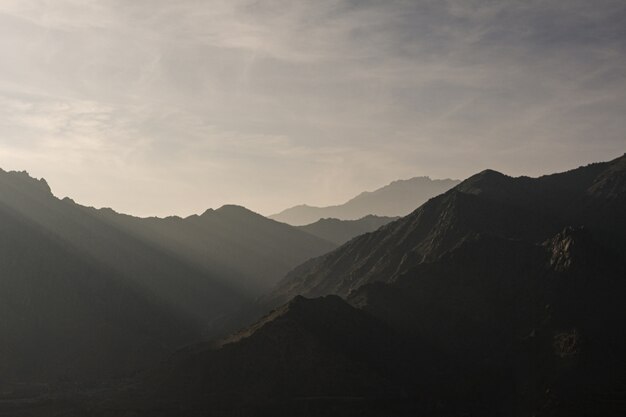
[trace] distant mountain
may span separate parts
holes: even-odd
[[[394,217],[407,215],[429,199],[442,193],[457,185],[461,181],[448,179],[440,180],[433,180],[428,177],[416,177],[411,179],[395,181],[381,188],[371,192],[364,192],[345,203],[340,205],[324,207],[316,207],[304,205],[295,206],[269,217],[273,219],[297,226],[310,224],[324,218],[334,218],[342,220],[356,220],[371,215]]]
[[[81,206],[68,199],[60,200],[54,197],[46,181],[33,179],[25,173],[0,171],[0,341],[0,373],[4,382],[11,381],[100,378],[132,372],[156,361],[177,347],[200,338],[216,319],[247,304],[288,270],[308,258],[332,249],[334,245],[290,226],[267,219],[240,207],[227,206],[188,218],[142,219],[118,214],[109,209],[98,210]]]
[[[371,232],[392,221],[397,220],[397,217],[385,217],[369,215],[357,220],[342,220],[330,218],[321,219],[314,223],[303,226],[298,226],[298,228],[310,234],[331,242],[339,246],[357,236]]]

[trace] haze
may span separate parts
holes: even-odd
[[[235,202],[267,215],[299,203],[326,205],[342,202],[364,190],[377,188],[395,179],[426,175],[436,178],[462,178],[487,167],[515,175],[538,175],[620,155],[626,146],[626,5],[622,0],[504,1],[236,1],[2,0],[0,12],[0,168],[27,170],[34,176],[46,178],[57,196],[69,196],[82,203],[139,215],[189,214]]]

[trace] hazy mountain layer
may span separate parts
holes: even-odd
[[[194,404],[187,412],[192,416],[220,403],[222,415],[381,415],[534,415],[622,415],[626,410],[626,358],[626,313],[622,306],[626,296],[626,265],[621,255],[626,235],[619,213],[624,213],[624,157],[550,177],[513,179],[489,170],[477,175],[451,191],[430,201],[409,216],[350,242],[330,254],[308,262],[291,273],[279,288],[273,301],[299,292],[313,297],[333,293],[347,296],[349,303],[369,314],[362,316],[342,307],[336,297],[307,301],[307,318],[287,313],[304,300],[299,297],[213,349],[181,353],[178,364],[155,371],[173,396],[166,401],[169,407]],[[352,369],[345,363],[320,358],[343,357],[344,346],[358,346],[359,369],[366,370],[356,382],[341,372]],[[307,319],[316,323],[314,338],[307,338],[311,331]],[[186,385],[186,375],[198,375],[191,380],[204,382]],[[324,355],[313,349],[324,339]],[[380,336],[387,342],[381,350]],[[197,384],[205,388],[194,394]],[[320,366],[301,367],[314,362]],[[291,317],[288,326],[282,318]],[[335,383],[323,382],[327,376]]]
[[[271,287],[294,266],[310,258],[330,251],[339,245],[283,223],[268,219],[241,206],[227,205],[216,210],[210,209],[199,215],[193,215],[186,218],[170,217],[164,219],[156,218],[139,218],[119,214],[109,210],[96,210],[97,214],[115,227],[121,228],[139,239],[146,241],[220,277],[231,285],[251,296],[257,296]]]
[[[330,218],[321,219],[314,223],[303,226],[298,226],[298,228],[310,234],[331,242],[339,246],[357,236],[374,231],[386,224],[398,218],[396,217],[384,217],[369,215],[357,220],[342,220]]]
[[[127,373],[151,363],[182,344],[197,340],[216,319],[243,306],[296,264],[332,248],[332,244],[287,225],[264,218],[241,207],[228,206],[190,218],[142,219],[117,214],[110,210],[97,210],[81,206],[68,199],[60,200],[53,196],[45,181],[34,179],[23,173],[1,171],[0,176],[0,334],[0,371],[5,382],[12,380],[53,380],[59,378],[99,378]]]
[[[407,215],[429,199],[443,193],[456,185],[461,181],[448,179],[442,180],[432,180],[427,177],[416,177],[411,179],[395,181],[386,186],[371,192],[364,192],[345,203],[340,205],[324,207],[315,207],[304,205],[292,207],[270,217],[270,218],[293,225],[306,225],[324,218],[334,218],[342,220],[356,220],[371,215],[394,217]]]
[[[181,350],[166,363],[109,393],[77,395],[66,408],[68,417],[96,409],[101,416],[128,414],[143,416],[324,416],[474,416],[620,416],[626,414],[626,311],[623,307],[626,296],[626,220],[626,156],[614,160],[540,178],[513,178],[486,170],[417,209],[410,215],[354,239],[329,254],[306,262],[291,272],[264,304],[279,306],[257,322],[218,343],[197,345]],[[306,299],[297,294],[320,298]]]

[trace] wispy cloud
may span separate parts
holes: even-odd
[[[141,214],[191,213],[227,202],[240,202],[267,213],[298,202],[329,204],[400,177],[423,175],[460,178],[488,166],[515,174],[537,174],[623,153],[626,128],[626,5],[620,0],[583,1],[491,0],[290,1],[214,0],[134,0],[5,0],[0,7],[0,163],[4,168],[25,169],[48,178],[57,191],[89,204],[106,205]]]

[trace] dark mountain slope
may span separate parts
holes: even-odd
[[[584,225],[603,242],[621,252],[625,249],[626,223],[621,214],[624,210],[625,156],[613,161],[592,165],[565,173],[537,178],[512,178],[493,171],[484,171],[470,178],[446,193],[430,200],[408,216],[387,225],[372,233],[356,238],[331,253],[309,261],[289,273],[273,293],[276,299],[283,300],[298,294],[313,296],[328,294],[345,295],[364,284],[377,281],[391,282],[415,265],[433,260],[475,236],[485,234],[537,243],[546,239],[568,225]],[[599,192],[607,183],[612,184],[612,192]]]
[[[46,182],[34,179],[23,173],[0,171],[0,260],[1,270],[0,315],[0,367],[5,383],[10,376],[16,380],[52,380],[65,376],[82,379],[125,374],[144,367],[178,346],[197,340],[220,317],[245,305],[270,283],[262,279],[282,275],[296,264],[330,249],[334,245],[289,226],[267,219],[241,208],[229,206],[185,219],[139,219],[116,214],[110,210],[97,210],[81,206],[68,199],[60,200],[53,196]]]
[[[198,216],[194,215],[186,218],[170,217],[165,219],[153,218],[143,219],[116,213],[110,210],[100,210],[86,209],[102,216],[109,223],[128,232],[140,239],[146,241],[226,280],[232,285],[252,296],[256,296],[275,284],[277,277],[281,277],[292,268],[310,258],[327,252],[335,248],[335,244],[285,224],[268,219],[243,207],[228,204],[216,210],[210,209]]]
[[[356,220],[368,215],[374,215],[392,217],[403,216],[409,213],[429,199],[448,190],[458,184],[459,180],[432,180],[427,177],[416,177],[411,179],[395,181],[381,188],[371,192],[364,192],[345,203],[341,205],[322,207],[315,207],[304,205],[293,207],[271,216],[270,218],[293,225],[306,225],[324,218],[334,218],[342,220]]]
[[[314,223],[307,225],[297,227],[310,234],[339,245],[343,244],[355,237],[375,230],[388,223],[397,219],[396,217],[384,217],[369,215],[357,220],[342,220],[331,218],[327,218],[321,219]]]
[[[41,380],[63,377],[78,378],[93,378],[126,373],[143,366],[175,347],[196,339],[208,318],[243,302],[240,295],[215,279],[172,256],[105,224],[97,218],[85,215],[82,209],[53,197],[44,181],[35,181],[23,173],[2,173],[0,178],[0,261],[2,272],[0,297],[3,313],[0,317],[0,327],[3,353],[0,358],[5,383],[11,376],[20,381],[35,378]]]
[[[617,256],[595,242],[586,230],[568,228],[540,245],[491,237],[482,237],[465,243],[434,262],[417,265],[390,284],[376,283],[364,286],[351,294],[349,301],[389,324],[418,346],[429,345],[449,359],[439,364],[450,389],[468,393],[466,397],[458,396],[450,406],[456,409],[477,407],[498,415],[622,415],[626,410],[626,403],[623,396],[626,392],[626,313],[622,306],[626,296],[625,265]]]
[[[626,291],[624,263],[581,228],[567,228],[540,244],[486,235],[467,240],[435,261],[414,266],[391,283],[374,282],[352,292],[348,300],[358,311],[333,295],[309,300],[299,297],[276,309],[250,327],[213,346],[197,346],[178,352],[168,364],[145,377],[140,388],[125,394],[131,397],[117,403],[118,410],[133,409],[141,415],[203,415],[208,409],[215,415],[326,415],[466,415],[509,416],[622,415],[626,408],[623,395],[626,391],[626,313],[622,307]]]
[[[394,335],[389,329],[364,312],[355,309],[335,295],[316,299],[297,297],[273,311],[252,326],[212,346],[200,345],[180,351],[166,364],[144,378],[150,389],[131,396],[144,396],[143,414],[148,415],[169,415],[175,410],[176,415],[203,415],[210,410],[212,415],[300,415],[316,415],[330,404],[338,410],[347,409],[350,414],[355,405],[362,412],[366,410],[364,398],[392,391],[385,362],[394,347]]]
[[[619,213],[623,213],[623,158],[553,176],[513,179],[489,170],[478,174],[459,187],[433,199],[408,216],[351,241],[329,254],[301,265],[288,276],[268,304],[298,292],[315,295],[333,293],[344,295],[351,307],[334,295],[312,300],[297,297],[238,334],[214,346],[201,345],[180,351],[166,365],[137,380],[117,397],[113,408],[87,401],[89,409],[112,410],[108,415],[121,415],[132,410],[136,415],[201,415],[344,416],[348,415],[441,416],[619,416],[626,414],[626,309],[626,264],[622,252],[624,238]]]

